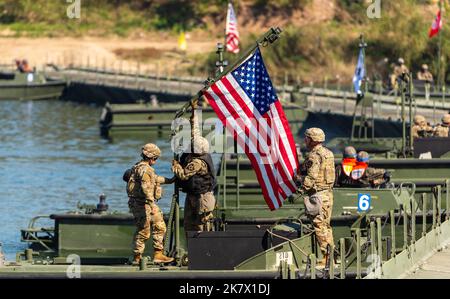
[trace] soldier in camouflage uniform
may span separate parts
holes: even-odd
[[[173,160],[172,170],[175,174],[183,191],[186,195],[184,211],[184,227],[185,231],[206,231],[211,230],[210,224],[213,217],[213,212],[216,202],[213,192],[216,184],[215,172],[213,162],[209,150],[209,142],[200,134],[198,126],[198,120],[194,112],[191,119],[191,126],[193,130],[193,153],[184,153],[179,161]],[[194,111],[198,104],[195,102],[191,104]]]
[[[428,71],[428,66],[427,64],[423,64],[420,71],[417,74],[417,79],[429,83],[433,82],[433,76],[429,70]]]
[[[297,192],[303,195],[307,214],[312,220],[319,246],[324,258],[319,262],[319,266],[325,266],[328,256],[328,246],[334,247],[333,235],[330,223],[333,204],[333,186],[335,179],[335,170],[334,157],[333,153],[322,145],[325,140],[325,133],[319,128],[308,128],[305,133],[305,143],[309,153],[304,163],[304,171],[300,179],[301,188]]]
[[[136,231],[134,235],[133,249],[134,255],[133,264],[138,264],[140,261],[145,248],[145,243],[150,237],[152,230],[153,234],[153,240],[154,254],[153,261],[156,263],[168,263],[173,261],[173,258],[163,255],[163,241],[166,230],[166,225],[163,218],[163,214],[156,203],[161,197],[162,190],[160,185],[174,182],[175,178],[169,179],[157,175],[152,167],[155,164],[161,153],[159,148],[155,144],[149,143],[142,146],[142,160],[134,165],[131,169],[127,185],[127,191],[129,198],[128,205],[134,217],[136,227]]]
[[[414,118],[414,124],[411,129],[412,131],[412,137],[414,138],[425,137],[429,137],[433,135],[433,128],[427,124],[427,122],[424,116],[420,115],[416,115]]]
[[[445,114],[442,119],[442,123],[436,126],[434,130],[434,136],[439,137],[450,137],[449,133],[450,123],[450,114]]]
[[[397,83],[400,77],[405,76],[406,79],[409,74],[409,70],[408,68],[404,63],[404,59],[399,57],[397,65],[394,68],[393,73],[391,76],[391,85],[394,89],[398,88],[398,83]]]

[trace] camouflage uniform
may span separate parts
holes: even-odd
[[[417,79],[423,81],[429,82],[433,82],[433,76],[429,70],[428,71],[428,67],[425,63],[423,66],[422,64],[422,70],[417,73]]]
[[[414,118],[414,124],[411,129],[412,137],[414,138],[427,137],[432,136],[433,132],[433,128],[427,124],[425,117],[421,115],[416,115]]]
[[[327,245],[333,246],[334,244],[332,229],[330,225],[333,203],[333,194],[332,190],[335,178],[334,154],[320,143],[311,150],[304,163],[306,174],[302,179],[301,193],[307,194],[309,197],[316,196],[320,198],[322,205],[319,215],[315,216],[313,220],[313,224],[318,242],[321,250],[324,255],[327,253]],[[323,142],[325,138],[323,131],[318,128],[311,128],[306,131],[305,135],[314,141],[319,142]]]
[[[185,231],[207,231],[211,229],[209,226],[209,220],[213,219],[212,211],[215,209],[216,200],[212,191],[215,186],[215,180],[214,167],[212,164],[212,160],[209,154],[209,144],[207,140],[201,136],[198,123],[197,115],[194,113],[190,120],[194,138],[193,147],[194,153],[189,154],[185,153],[180,160],[182,160],[182,164],[175,160],[173,162],[172,170],[177,178],[181,181],[181,185],[186,193],[184,212],[184,227]],[[211,186],[200,186],[192,187],[192,181],[195,177],[197,185],[211,184]]]
[[[450,121],[450,114],[446,114],[442,119],[442,123],[435,127],[434,132],[434,136],[439,137],[450,137],[449,133]]]
[[[156,174],[154,169],[149,165],[149,161],[144,159],[134,165],[131,169],[131,174],[127,186],[127,191],[129,198],[128,204],[131,212],[133,215],[136,228],[133,241],[133,251],[135,255],[135,260],[139,260],[145,249],[145,243],[150,237],[152,230],[153,234],[153,245],[155,253],[160,252],[164,249],[163,241],[166,230],[166,225],[164,221],[162,212],[156,203],[161,197],[162,193],[161,184],[171,183],[171,180]],[[143,155],[146,153],[145,148],[148,144],[143,147]],[[159,149],[154,145],[150,144],[156,148],[159,154]],[[146,154],[152,159],[152,154]]]
[[[207,226],[208,221],[213,218],[212,212],[215,207],[216,200],[212,191],[200,194],[187,193],[185,201],[184,216],[184,227],[185,231],[201,231],[210,230]],[[200,159],[193,158],[184,168],[176,162],[173,167],[173,171],[179,180],[186,181],[196,174],[202,176],[207,174],[209,170],[206,162]]]
[[[398,86],[397,81],[400,76],[402,76],[402,74],[408,74],[409,76],[409,71],[408,67],[404,64],[404,60],[401,58],[399,58],[398,63],[394,68],[393,73],[391,76],[391,84],[393,88],[397,88]]]

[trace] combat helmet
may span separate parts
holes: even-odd
[[[159,147],[152,143],[146,143],[142,148],[142,156],[147,158],[152,159],[158,158],[161,154]]]
[[[323,130],[319,128],[310,128],[305,131],[305,136],[310,138],[312,141],[319,142],[324,142],[325,140],[325,134]]]
[[[442,118],[442,123],[450,125],[450,114],[445,114]]]
[[[417,125],[421,125],[426,124],[426,120],[424,116],[420,115],[415,115],[414,118],[414,124]]]
[[[357,154],[356,149],[352,146],[347,146],[346,148],[345,146],[344,153],[344,158],[356,158]]]
[[[357,156],[357,161],[360,162],[369,162],[369,154],[365,151],[360,151]]]
[[[206,138],[205,138],[201,136],[195,136],[194,138],[193,149],[193,153],[198,154],[202,154],[209,153],[209,143]]]

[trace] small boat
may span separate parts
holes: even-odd
[[[66,85],[66,81],[53,81],[47,80],[43,74],[39,73],[27,73],[13,72],[7,74],[5,73],[0,76],[0,100],[35,100],[56,99],[60,97]]]

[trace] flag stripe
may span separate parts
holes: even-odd
[[[247,118],[242,119],[238,113],[240,107],[236,107],[231,98],[229,91],[221,84],[221,83],[227,79],[225,77],[224,80],[219,81],[214,84],[210,87],[213,93],[213,97],[216,96],[220,99],[221,104],[224,106],[220,108],[226,109],[231,117],[235,120],[239,119],[248,125],[240,125],[238,120],[236,123],[239,129],[244,132],[246,138],[245,139],[250,146],[250,151],[253,155],[257,152],[259,157],[260,163],[259,167],[264,167],[269,178],[273,192],[278,201],[278,194],[279,190],[277,181],[279,181],[274,178],[278,176],[273,172],[271,167],[264,160],[261,156],[261,152],[258,145],[263,145],[263,153],[268,153],[270,149],[265,143],[259,143],[258,134],[253,130],[257,129],[252,126],[251,119]],[[270,164],[275,164],[271,160],[269,155],[267,155]],[[239,131],[237,131],[237,135],[241,135]],[[241,116],[245,116],[245,114],[241,113]],[[231,119],[227,117],[228,122]]]
[[[229,91],[232,90],[236,91],[236,96],[232,94],[234,99],[240,107],[242,107],[244,112],[250,119],[254,118],[258,119],[263,118],[245,93],[232,75],[230,74],[225,77],[222,81],[225,85]],[[293,175],[294,171],[293,169],[297,169],[297,164],[291,152],[292,161],[289,158],[290,166],[287,171],[283,171],[283,182],[290,182],[290,188],[293,192],[296,189],[295,184],[292,180]],[[271,126],[268,128],[273,129],[284,128],[284,132],[280,131],[277,131],[278,135],[276,136],[279,138],[283,138],[287,127],[289,132],[290,132],[289,126],[285,118],[286,125],[282,125],[276,120],[280,120],[278,116],[272,120],[275,120],[275,127]],[[282,139],[280,147],[272,146],[271,149],[276,151],[279,149],[286,154],[287,144],[289,144]],[[267,136],[272,132],[268,131],[264,131],[260,132],[263,138]],[[286,160],[279,158],[277,162],[285,164]],[[286,157],[286,155],[281,155],[281,156],[277,153],[277,157]],[[275,105],[280,102],[279,101],[275,102]],[[273,105],[271,107],[271,111],[277,109],[272,109]],[[290,133],[292,141],[293,141],[292,133],[291,135]],[[264,128],[264,126],[259,126],[260,128]],[[295,145],[294,147],[294,153],[295,151]],[[231,86],[227,84],[228,82]],[[253,113],[250,111],[254,111]]]
[[[265,200],[271,210],[281,207],[284,200],[296,190],[296,185],[293,178],[298,168],[298,162],[295,144],[286,117],[263,62],[259,49],[251,54],[235,69],[215,82],[203,93],[221,121],[247,155],[255,172]],[[230,38],[231,45],[239,40]]]
[[[256,147],[253,142],[250,142],[251,138],[246,137],[243,144],[247,144],[248,148],[244,149],[249,157],[253,157],[257,160],[256,164],[261,173],[262,182],[264,186],[263,190],[267,188],[267,194],[270,199],[277,198],[279,197],[274,195],[278,193],[274,190],[272,186],[275,186],[273,177],[271,173],[267,173],[267,169],[266,169],[259,153],[256,149]],[[209,92],[213,99],[214,103],[216,103],[221,112],[224,113],[225,119],[222,121],[224,126],[228,128],[230,131],[235,130],[240,139],[244,137],[244,134],[240,134],[239,130],[243,131],[236,123],[235,118],[232,116],[233,110],[226,107],[227,105],[220,97],[221,91],[217,89],[217,94],[213,84]],[[231,129],[228,125],[232,125]]]
[[[265,171],[265,169],[262,169],[258,166],[259,167],[253,167],[258,178],[258,182],[262,185],[262,189],[263,195],[266,200],[266,202],[271,210],[278,208],[278,206],[270,199],[275,197],[273,191],[270,187],[270,183],[267,178],[267,176],[263,174],[263,170]],[[226,114],[222,113],[222,111],[226,111],[228,115],[228,110],[223,110],[219,107],[220,101],[216,102],[215,97],[217,97],[213,92],[207,91],[204,93],[211,106],[217,114],[219,118],[225,127],[230,131],[234,130],[234,128],[229,128],[227,125],[227,120],[228,118]],[[251,153],[249,153],[249,145],[242,141],[242,135],[236,134],[237,140],[239,144],[245,151],[247,155],[250,160],[252,165],[261,165],[257,160],[257,157]],[[233,120],[230,120],[229,124],[232,124]]]
[[[237,21],[232,4],[230,2],[228,5],[225,34],[226,38],[226,46],[227,50],[233,53],[238,53],[239,51],[239,34],[237,28]]]
[[[279,148],[275,146],[270,146],[265,138],[270,137],[272,129],[269,122],[267,122],[267,130],[265,130],[265,118],[261,117],[247,96],[242,92],[242,88],[238,85],[233,76],[229,74],[216,84],[221,90],[225,91],[225,98],[233,107],[237,112],[240,108],[244,113],[239,114],[244,118],[244,123],[251,128],[256,126],[257,132],[251,131],[258,145],[262,145],[262,149],[258,147],[258,151],[262,150],[265,153],[267,153],[268,163],[275,166],[277,170],[283,170],[283,171],[278,171],[276,176],[279,182],[289,182],[289,177],[293,178],[290,172],[285,172],[283,167],[279,167],[280,163],[285,161],[279,157],[280,156],[278,152]],[[283,190],[282,194],[284,198],[288,196],[285,195],[293,191],[287,188],[281,189]],[[241,95],[249,100],[245,101],[241,98]],[[255,114],[250,113],[250,109],[254,110]],[[273,154],[276,158],[276,161],[271,157]],[[256,124],[251,122],[256,119]],[[264,121],[262,124],[260,120]],[[235,84],[231,84],[232,81]]]

